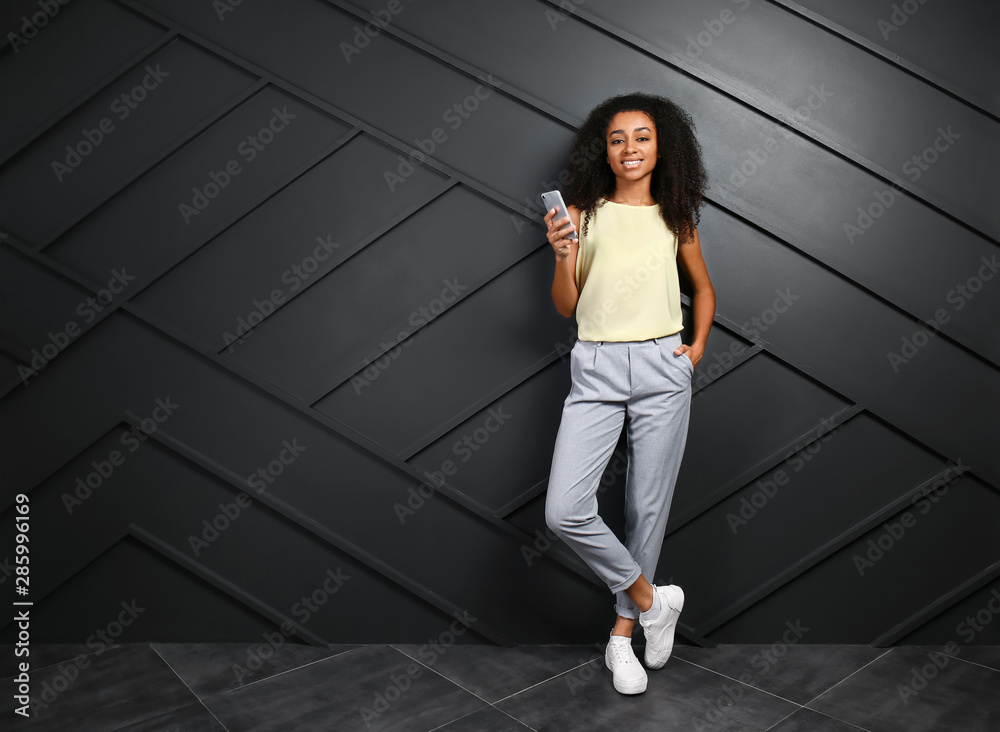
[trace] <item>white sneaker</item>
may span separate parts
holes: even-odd
[[[660,611],[658,616],[653,620],[646,619],[646,612],[640,612],[639,621],[643,628],[646,640],[645,661],[648,668],[657,669],[665,665],[671,654],[677,622],[684,603],[684,594],[682,589],[674,584],[664,587],[653,587],[654,592],[658,594],[660,602]]]
[[[647,687],[647,676],[645,670],[639,662],[633,651],[630,637],[611,635],[605,653],[605,661],[607,668],[612,671],[614,687],[621,694],[638,694],[644,692]]]

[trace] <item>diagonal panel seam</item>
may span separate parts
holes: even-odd
[[[159,554],[165,557],[200,579],[212,585],[264,617],[280,626],[286,623],[295,628],[298,635],[315,646],[324,646],[330,644],[320,636],[261,600],[247,592],[217,573],[209,569],[202,564],[188,557],[137,523],[131,521],[128,525],[128,533]]]
[[[923,625],[951,608],[983,587],[1000,577],[1000,561],[997,561],[953,588],[936,600],[904,619],[870,642],[873,647],[883,647],[895,645],[900,639],[917,630]]]
[[[36,244],[37,251],[42,251],[105,206],[129,186],[158,167],[175,153],[194,141],[217,122],[245,103],[267,86],[267,82],[259,78],[230,97],[222,101],[212,112],[178,135],[160,150],[158,159],[152,159],[142,168],[135,171],[129,176],[121,179],[115,187],[109,189],[105,198],[95,204],[76,219],[57,230],[46,239]],[[163,49],[157,48],[149,57]],[[176,36],[169,41],[176,41]]]
[[[933,486],[954,480],[970,470],[950,466],[927,479],[838,535],[815,549],[792,566],[774,575],[756,588],[706,619],[699,625],[699,631],[708,634],[745,611],[765,598],[876,527],[900,511],[905,504],[913,502],[917,497],[925,494]]]
[[[132,57],[125,59],[122,63],[57,111],[34,130],[16,143],[5,157],[0,157],[0,168],[16,157],[78,109],[89,102],[108,86],[125,75],[144,60],[168,45],[174,39],[176,34],[169,30],[165,30],[145,47],[136,52]]]
[[[859,405],[853,404],[828,417],[821,418],[821,423],[773,452],[726,483],[717,490],[679,514],[676,524],[671,524],[668,528],[666,534],[668,536],[710,510],[753,481],[759,478],[786,460],[793,453],[800,452],[819,440],[825,435],[839,428],[865,410]]]
[[[769,0],[774,4],[826,31],[845,40],[871,54],[878,57],[882,61],[899,68],[953,98],[957,101],[989,117],[996,122],[1000,122],[1000,115],[965,97],[958,91],[952,88],[948,82],[920,66],[893,53],[886,48],[818,13],[809,9],[793,0]]]
[[[253,500],[264,505],[273,512],[319,538],[352,558],[445,613],[449,614],[460,613],[462,609],[432,590],[406,576],[381,559],[326,526],[294,506],[266,492],[256,491],[244,478],[178,439],[172,437],[161,427],[148,436],[181,457],[235,488],[248,493],[254,491]],[[511,641],[502,633],[487,624],[477,621],[477,632],[500,645],[512,645]],[[131,415],[129,419],[138,426],[139,419]],[[176,550],[171,550],[176,554],[183,556]]]

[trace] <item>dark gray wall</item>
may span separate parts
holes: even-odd
[[[772,642],[793,622],[807,628],[801,643],[1000,642],[1000,622],[962,625],[1000,594],[1000,313],[998,173],[1000,142],[996,3],[718,0],[543,2],[248,0],[233,4],[158,0],[73,0],[47,19],[35,2],[7,2],[2,10],[0,176],[0,325],[3,588],[13,592],[15,494],[30,496],[32,640],[86,643],[113,624],[123,602],[143,609],[117,641],[256,641],[278,627],[302,642],[424,642],[462,616],[472,625],[460,640],[537,643],[598,641],[609,628],[611,597],[574,555],[545,537],[544,492],[575,333],[549,301],[552,261],[536,204],[539,191],[558,186],[572,134],[593,105],[612,94],[638,89],[667,95],[692,112],[712,182],[699,233],[718,295],[718,316],[697,380],[689,442],[657,578],[685,586],[684,636],[691,642]],[[610,521],[621,531],[622,444],[600,498]],[[445,478],[434,493],[423,483],[436,470]]]

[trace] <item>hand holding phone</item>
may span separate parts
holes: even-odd
[[[578,234],[575,229],[560,191],[554,190],[541,193],[542,202],[546,209],[546,214],[555,207],[556,211],[552,220],[558,221],[564,218],[568,219],[568,226],[572,227],[571,231],[566,233],[563,238],[578,240]]]

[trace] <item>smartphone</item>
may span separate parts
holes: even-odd
[[[568,218],[569,214],[560,191],[556,190],[540,193],[546,213],[553,208],[557,209],[553,220],[559,220],[563,218]],[[578,233],[574,230],[568,234],[566,238],[573,239],[578,239]],[[571,218],[569,225],[573,225]]]

